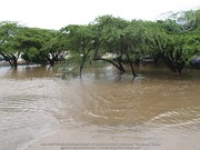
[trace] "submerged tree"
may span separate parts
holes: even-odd
[[[81,77],[82,70],[84,66],[84,63],[88,60],[86,59],[91,59],[90,53],[93,48],[93,36],[94,36],[90,26],[82,25],[70,25],[63,28],[61,29],[61,33],[66,34],[65,37],[66,43],[67,41],[68,48],[70,51],[70,52],[72,56],[75,52],[75,56],[79,56],[77,57],[80,58],[80,64],[79,68],[80,76]]]
[[[161,28],[159,29],[163,31],[161,32],[164,36],[160,39],[166,44],[158,44],[161,50],[161,55],[164,62],[172,71],[177,72],[180,74],[185,65],[191,57],[191,51],[192,53],[191,47],[192,49],[191,44],[188,40],[192,38],[191,32],[195,26],[196,20],[195,13],[192,11],[187,11],[183,12],[173,13],[171,12],[165,20],[158,20],[159,23],[161,23]],[[155,38],[152,39],[155,40]]]
[[[52,66],[54,66],[55,62],[64,59],[65,55],[70,53],[70,61],[78,61],[80,77],[86,62],[99,61],[104,61],[110,63],[122,73],[126,72],[127,66],[128,65],[134,78],[136,74],[133,63],[138,64],[143,56],[148,56],[152,58],[157,62],[164,62],[171,70],[180,74],[185,65],[190,63],[194,58],[198,58],[200,55],[200,40],[199,36],[200,28],[200,10],[196,11],[190,11],[174,13],[171,12],[164,16],[165,19],[160,19],[156,22],[150,21],[135,20],[129,21],[118,17],[114,17],[110,15],[101,16],[95,19],[94,22],[87,25],[69,25],[63,28],[59,31],[53,30],[48,30],[36,28],[30,28],[22,26],[15,22],[0,22],[0,54],[3,59],[9,62],[11,66],[16,67],[18,58],[22,55],[23,59],[30,62],[39,63],[48,63]]]
[[[38,63],[41,58],[42,57],[38,57],[41,48],[44,43],[44,41],[42,37],[41,38],[41,34],[43,31],[42,29],[34,28],[30,28],[24,27],[20,29],[20,34],[17,35],[19,36],[16,36],[15,40],[14,40],[16,44],[15,48],[21,50],[22,56],[23,59],[29,62],[34,62]]]
[[[48,61],[51,67],[53,67],[56,61],[60,61],[64,60],[64,58],[67,52],[66,52],[68,47],[67,46],[68,43],[66,41],[65,36],[57,31],[50,31],[46,33],[48,36],[48,40],[46,40],[42,46],[41,50],[40,50],[39,54]]]
[[[97,18],[94,25],[94,31],[96,35],[97,38],[94,39],[95,47],[95,51],[93,59],[94,61],[98,61],[100,60],[108,62],[115,66],[119,71],[124,72],[125,72],[125,70],[122,64],[123,54],[121,44],[122,44],[122,40],[121,36],[124,29],[128,24],[128,22],[120,18],[115,18],[111,16],[103,16],[98,18]],[[103,57],[110,53],[111,57]]]
[[[0,47],[0,53],[4,58],[4,59],[10,63],[11,67],[17,67],[18,63],[17,62],[20,56],[27,61],[34,62],[40,62],[45,59],[44,56],[42,56],[40,51],[44,44],[48,41],[53,37],[55,37],[50,33],[53,31],[43,29],[35,28],[30,28],[18,25],[16,22],[1,22],[0,27],[0,42],[1,40]]]
[[[10,63],[11,67],[17,67],[17,61],[20,55],[21,51],[19,49],[15,49],[16,43],[15,44],[14,40],[19,33],[19,29],[22,28],[15,22],[5,21],[0,23],[0,53],[4,58],[4,59]]]
[[[95,50],[95,55],[94,60],[103,60],[109,62],[115,66],[116,68],[122,72],[126,72],[123,66],[124,63],[128,63],[131,69],[131,71],[133,75],[133,77],[137,77],[134,68],[133,63],[139,60],[140,55],[139,57],[138,53],[141,53],[146,45],[146,38],[145,29],[141,26],[143,22],[141,21],[134,20],[130,22],[120,18],[116,18],[111,16],[104,16],[97,18],[95,23],[96,27],[96,33],[99,38],[97,43],[99,43],[99,45]],[[111,53],[114,57],[108,58],[102,57],[107,54],[107,53]]]

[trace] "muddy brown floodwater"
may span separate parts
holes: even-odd
[[[165,69],[154,69],[146,67],[138,71],[140,75],[135,80],[131,80],[131,73],[124,74],[120,78],[116,70],[109,66],[99,69],[85,69],[83,73],[82,79],[73,75],[61,75],[54,71],[38,66],[19,66],[17,70],[10,69],[9,67],[0,67],[0,150],[48,150],[95,149],[108,150],[106,149],[157,150],[200,150],[200,72],[196,71],[186,70],[181,77]]]

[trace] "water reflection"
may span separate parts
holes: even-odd
[[[0,78],[13,79],[20,79],[24,80],[25,79],[36,78],[40,78],[44,77],[44,78],[48,77],[52,77],[53,73],[52,68],[47,67],[38,65],[36,65],[32,64],[34,65],[21,65],[17,67],[19,68],[16,68],[16,69],[5,66],[0,67]],[[55,74],[54,75],[55,77]]]

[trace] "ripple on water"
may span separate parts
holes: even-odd
[[[174,129],[189,130],[195,130],[193,129],[200,131],[199,122],[200,124],[200,116],[199,111],[191,110],[191,108],[186,108],[188,109],[183,109],[173,110],[161,113],[154,117],[150,119],[147,123],[159,128],[160,126],[163,130],[165,128],[170,130]]]
[[[193,83],[193,81],[177,80],[179,81],[161,80],[157,80],[142,80],[135,82],[128,82],[123,80],[119,81],[113,81],[113,82],[104,80],[100,81],[99,80],[95,81],[80,81],[76,80],[74,84],[76,88],[76,100],[72,99],[74,103],[70,103],[70,107],[74,108],[78,106],[78,109],[73,109],[74,112],[76,112],[73,117],[75,121],[79,120],[88,124],[112,126],[118,126],[122,125],[128,128],[132,125],[133,126],[143,125],[150,130],[154,129],[158,126],[170,125],[174,125],[180,122],[188,122],[188,120],[196,122],[198,124],[198,119],[199,108],[196,108],[196,112],[192,112],[198,104],[199,106],[198,95],[199,95],[196,87],[200,83]],[[66,92],[66,95],[71,96],[72,93]],[[71,88],[66,88],[66,91],[71,89],[73,90],[75,89]],[[189,94],[191,93],[196,93],[193,95]]]
[[[136,80],[131,80],[132,76],[130,74],[121,76],[121,80],[118,73],[110,71],[110,67],[106,72],[100,72],[95,74],[93,71],[84,75],[82,79],[76,77],[72,79],[62,80],[57,78],[43,77],[49,72],[41,73],[36,71],[35,75],[30,73],[30,68],[27,73],[24,69],[15,79],[15,75],[11,75],[9,71],[8,76],[0,74],[0,135],[5,135],[0,137],[1,148],[13,150],[24,142],[32,140],[40,136],[59,129],[68,130],[72,129],[79,130],[93,129],[94,132],[103,132],[102,137],[106,134],[114,135],[116,132],[125,137],[127,133],[135,135],[141,139],[149,138],[149,133],[153,131],[163,132],[175,130],[186,131],[199,131],[200,121],[200,100],[199,102],[200,92],[199,87],[200,81],[196,81],[176,78],[167,77],[155,79],[152,76],[148,77],[136,78]],[[92,131],[88,130],[88,134]]]

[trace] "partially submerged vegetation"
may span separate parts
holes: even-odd
[[[133,77],[137,77],[133,63],[137,64],[144,58],[149,58],[156,63],[163,63],[171,70],[180,74],[183,68],[187,65],[195,66],[195,68],[199,68],[198,58],[200,55],[200,10],[190,11],[184,12],[184,16],[179,17],[180,20],[175,20],[175,14],[170,15],[167,19],[160,19],[156,21],[150,21],[136,20],[128,21],[121,18],[115,17],[108,15],[98,17],[91,23],[87,25],[69,25],[63,28],[58,31],[54,30],[48,30],[37,28],[24,27],[15,22],[5,21],[7,22],[0,22],[0,59],[9,62],[11,66],[16,68],[18,60],[20,56],[28,62],[37,63],[47,63],[54,67],[55,62],[70,59],[67,63],[74,62],[75,59],[78,63],[80,76],[86,62],[91,65],[93,61],[104,61],[113,65],[122,73],[126,72],[124,64],[128,64],[133,75]],[[105,57],[109,55],[113,57]]]

